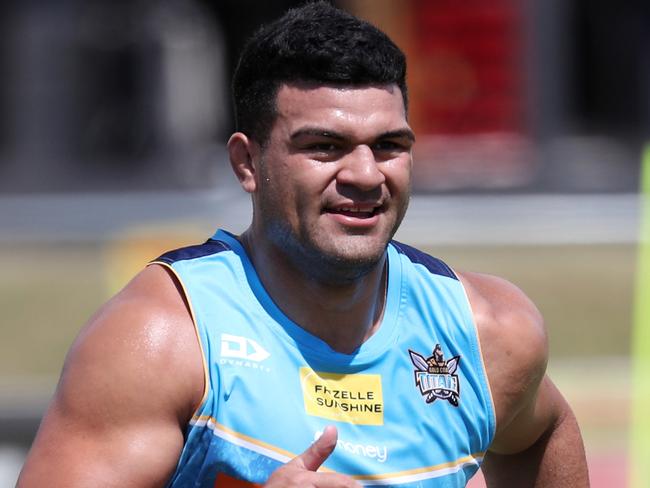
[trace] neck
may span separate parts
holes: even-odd
[[[380,260],[369,272],[358,278],[337,283],[315,279],[308,271],[296,268],[282,251],[263,239],[252,239],[249,230],[239,238],[249,256],[264,287],[278,307],[293,321],[307,331],[323,340],[334,350],[348,354],[353,352],[378,329],[382,319],[385,302],[387,277],[386,254]]]

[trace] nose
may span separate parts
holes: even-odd
[[[341,166],[337,176],[337,182],[340,184],[353,186],[365,191],[375,189],[385,182],[385,174],[381,171],[372,149],[366,145],[358,145],[341,160]]]

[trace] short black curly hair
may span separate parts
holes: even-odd
[[[397,84],[402,94],[405,110],[409,107],[406,83],[406,59],[404,54],[387,35],[371,24],[358,18],[323,1],[316,1],[288,11],[284,16],[260,28],[248,41],[244,47],[233,77],[232,90],[237,130],[243,132],[261,144],[266,142],[276,115],[275,99],[281,84],[296,82],[341,85]]]

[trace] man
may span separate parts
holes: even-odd
[[[239,237],[221,230],[204,244],[170,252],[152,263],[91,319],[70,351],[56,395],[44,419],[21,476],[19,486],[198,486],[347,487],[365,485],[404,486],[463,486],[482,464],[489,486],[583,487],[589,485],[579,429],[568,405],[544,373],[547,357],[546,335],[537,309],[516,287],[496,277],[454,271],[436,259],[391,239],[408,208],[413,134],[408,124],[404,55],[376,28],[321,2],[292,11],[258,32],[244,49],[233,83],[238,130],[227,143],[234,172],[253,202],[252,225]]]

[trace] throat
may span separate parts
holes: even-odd
[[[365,342],[377,332],[381,326],[385,310],[387,287],[387,272],[385,264],[380,270],[379,279],[369,287],[358,290],[343,292],[340,300],[322,301],[311,309],[313,312],[309,317],[305,316],[302,321],[294,320],[302,327],[325,342],[335,351],[346,354],[352,354]],[[321,296],[314,293],[313,298]]]
[[[312,265],[307,269],[303,266],[296,266],[284,250],[272,246],[263,248],[245,232],[240,238],[267,293],[282,312],[297,325],[325,342],[335,351],[348,354],[352,353],[379,329],[384,311],[386,299],[388,272],[386,252],[360,273],[353,276],[321,276],[324,270],[345,272],[348,263],[310,261]]]

